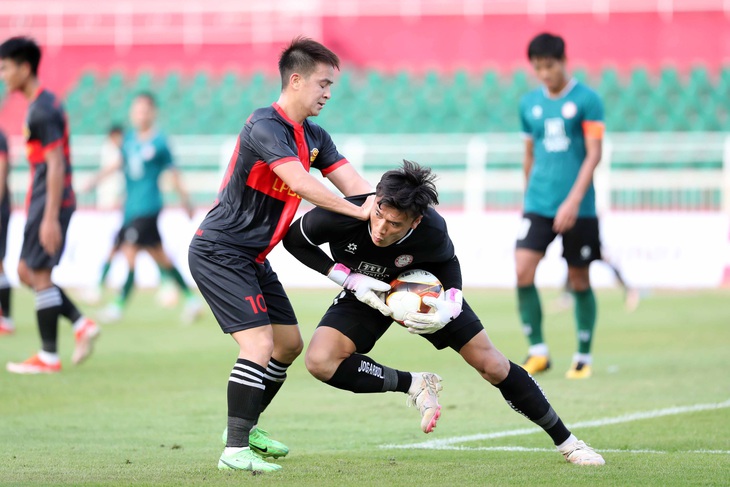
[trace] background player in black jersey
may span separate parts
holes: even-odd
[[[407,313],[404,323],[412,333],[421,334],[438,349],[449,347],[458,353],[490,383],[498,388],[509,405],[545,430],[568,462],[584,465],[604,465],[604,459],[567,429],[534,380],[524,369],[508,360],[492,344],[479,319],[461,295],[462,281],[460,267],[444,219],[431,207],[438,203],[432,170],[405,160],[402,168],[386,172],[377,185],[375,202],[369,220],[365,222],[321,209],[314,209],[293,223],[283,242],[287,250],[303,263],[322,274],[330,275],[335,268],[346,274],[388,282],[405,270],[417,268],[428,270],[438,277],[447,291],[442,299],[433,299],[427,302],[436,311],[432,314]],[[434,374],[422,374],[399,371],[376,362],[366,355],[392,323],[392,318],[356,300],[350,292],[343,290],[336,298],[320,322],[306,352],[306,366],[315,377],[331,386],[357,393],[396,391],[407,393],[422,412],[422,428],[427,432],[434,413],[438,408],[439,377]],[[328,243],[334,261],[318,245]],[[364,195],[351,200],[355,203],[364,201]]]
[[[191,273],[223,331],[231,335],[239,345],[239,355],[228,381],[228,421],[225,449],[218,463],[220,469],[279,471],[280,465],[265,461],[262,456],[280,457],[288,453],[287,447],[256,427],[259,416],[285,381],[287,368],[301,352],[303,343],[293,308],[282,286],[267,259],[267,255],[284,236],[302,199],[324,208],[365,221],[370,211],[368,205],[357,206],[334,194],[309,173],[310,166],[319,169],[346,197],[369,192],[371,187],[337,150],[328,133],[307,119],[319,114],[329,100],[339,58],[323,45],[308,38],[295,38],[278,59],[283,89],[277,102],[253,112],[240,133],[216,202],[196,232],[189,249],[189,262]],[[363,298],[383,306],[367,288],[370,283],[363,281],[358,284]],[[373,280],[379,291],[387,290],[389,286]]]
[[[64,247],[66,231],[76,204],[72,185],[68,128],[65,113],[57,97],[40,86],[37,76],[41,55],[40,48],[32,39],[21,37],[7,39],[0,47],[0,74],[9,92],[18,91],[30,102],[24,127],[27,155],[31,168],[31,189],[26,199],[27,219],[18,270],[20,280],[35,290],[36,311],[42,347],[38,353],[24,362],[7,364],[7,371],[27,374],[60,372],[61,366],[57,351],[58,317],[62,314],[73,323],[76,345],[72,358],[73,363],[78,364],[88,358],[100,328],[91,320],[83,316],[60,288],[51,281],[52,268],[58,264]]]
[[[7,139],[4,132],[0,129],[0,335],[6,335],[14,333],[15,329],[11,316],[11,288],[10,283],[5,273],[3,262],[6,254],[8,227],[11,210],[11,205],[8,187],[9,161],[9,153]]]

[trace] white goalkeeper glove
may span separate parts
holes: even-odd
[[[328,273],[327,277],[345,289],[352,291],[358,300],[379,311],[386,316],[390,316],[393,312],[375,292],[385,293],[391,289],[389,284],[356,272],[352,272],[349,268],[342,264],[336,263]]]
[[[462,310],[463,294],[461,290],[454,288],[447,290],[442,298],[426,297],[423,298],[423,303],[431,307],[435,312],[428,313],[408,312],[404,314],[404,324],[410,333],[417,334],[431,334],[441,329],[452,320],[458,317]]]

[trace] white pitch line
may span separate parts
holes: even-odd
[[[555,453],[555,448],[538,448],[515,446],[476,447],[456,446],[448,446],[440,447],[439,450],[458,451],[496,451],[519,452],[544,452]],[[667,454],[671,453],[690,454],[715,454],[730,455],[730,450],[700,450],[678,451],[667,451],[644,449],[638,449],[634,450],[628,449],[601,449],[600,453],[621,453],[644,454]]]
[[[730,400],[718,403],[699,404],[632,413],[615,417],[610,417],[575,423],[567,426],[571,429],[577,428],[596,427],[624,423],[646,419],[651,419],[668,416],[703,411],[730,408]],[[544,431],[536,427],[525,428],[488,433],[469,435],[408,444],[396,444],[380,445],[381,449],[444,449],[448,446],[460,443],[482,440],[526,435]]]

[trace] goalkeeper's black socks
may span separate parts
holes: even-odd
[[[538,384],[524,369],[510,361],[510,369],[506,378],[500,383],[496,385],[506,401],[513,409],[526,417],[546,431],[556,445],[562,444],[571,434],[557,414],[553,409]]]
[[[397,391],[407,393],[412,381],[412,375],[408,372],[399,371],[377,363],[367,356],[359,354],[354,354],[343,360],[330,380],[324,382],[331,386],[356,393],[377,393],[391,391]]]

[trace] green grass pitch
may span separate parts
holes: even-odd
[[[507,407],[498,391],[485,382],[452,351],[436,351],[425,341],[394,325],[369,355],[385,365],[405,370],[438,372],[444,379],[442,418],[432,435],[420,432],[418,411],[406,407],[403,393],[357,395],[328,387],[307,374],[302,357],[290,368],[288,381],[261,421],[261,426],[292,448],[281,473],[258,475],[242,472],[219,472],[216,467],[226,415],[226,382],[238,349],[232,340],[221,333],[210,313],[189,327],[178,321],[180,309],[159,309],[151,292],[136,294],[122,323],[105,326],[94,355],[79,368],[70,364],[74,336],[65,322],[59,335],[64,372],[53,376],[16,376],[0,370],[0,485],[274,485],[278,486],[421,485],[437,486],[494,485],[728,485],[730,481],[730,291],[658,292],[647,297],[633,314],[624,312],[619,291],[598,290],[599,320],[594,350],[594,377],[584,382],[564,379],[575,341],[571,311],[548,313],[557,291],[542,292],[547,339],[553,356],[553,369],[537,378],[557,412],[579,437],[604,453],[608,465],[601,467],[578,467],[566,463],[543,432],[530,432],[534,425]],[[513,361],[521,361],[526,349],[516,315],[512,291],[465,289],[465,296],[481,317],[494,343]],[[0,338],[0,360],[24,360],[38,347],[31,293],[18,289],[14,296],[16,335]],[[306,344],[336,288],[324,290],[291,290]]]

